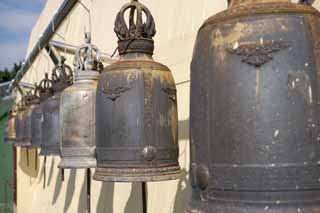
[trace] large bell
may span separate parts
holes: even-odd
[[[64,64],[66,58],[61,58],[59,63],[53,70],[52,75],[52,79],[47,81],[51,83],[51,88],[53,92],[53,96],[50,97],[42,103],[43,122],[41,136],[42,140],[41,145],[41,150],[40,155],[51,155],[55,156],[60,155],[60,123],[59,119],[60,101],[61,94],[63,90],[72,84],[72,71],[70,67]]]
[[[75,76],[73,85],[64,90],[61,96],[60,107],[61,144],[61,163],[59,164],[59,168],[92,168],[96,166],[95,147],[95,116],[96,94],[97,82],[100,74],[101,68],[99,61],[99,51],[97,47],[91,44],[90,34],[86,34],[86,44],[82,46],[77,50],[75,58]]]
[[[15,125],[16,115],[17,113],[15,109],[13,109],[10,114],[10,116],[6,126],[6,131],[4,143],[10,145],[12,145],[16,143],[16,134]]]
[[[178,124],[176,91],[174,79],[168,67],[153,61],[152,56],[154,48],[154,43],[152,38],[156,33],[154,20],[149,10],[143,5],[135,0],[124,6],[118,14],[115,24],[115,31],[119,39],[118,44],[118,49],[121,60],[109,66],[102,72],[98,85],[97,92],[96,116],[97,168],[93,179],[103,181],[160,181],[174,179],[181,173],[178,161]],[[131,8],[130,16],[129,29],[127,28],[124,18],[124,12]],[[142,21],[143,11],[146,16],[146,24]],[[134,23],[135,12],[137,17],[136,23]]]
[[[199,30],[191,67],[191,113],[190,120],[192,151],[191,177],[193,188],[193,197],[189,212],[218,213],[275,213],[320,212],[320,106],[320,83],[319,79],[320,65],[319,37],[320,29],[320,13],[305,1],[301,4],[292,3],[286,0],[231,0],[229,9],[209,18]]]

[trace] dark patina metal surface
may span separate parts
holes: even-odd
[[[63,91],[61,98],[60,108],[61,142],[60,146],[61,154],[61,161],[58,168],[92,168],[96,166],[95,145],[95,126],[96,94],[97,82],[99,78],[102,65],[99,61],[100,53],[97,47],[91,44],[91,39],[89,34],[86,35],[86,44],[80,47],[77,51],[75,58],[75,79],[74,84]]]
[[[63,90],[72,84],[72,71],[70,67],[64,64],[65,59],[63,57],[60,62],[54,69],[52,73],[52,80],[47,79],[44,85],[49,84],[44,91],[50,91],[54,94],[47,99],[41,104],[43,116],[43,120],[41,136],[42,137],[41,150],[40,155],[60,155],[60,119],[59,121],[60,100],[61,94]]]
[[[320,212],[320,119],[319,115],[320,89],[319,84],[320,58],[320,13],[307,4],[295,4],[285,1],[266,0],[260,1],[235,1],[230,2],[230,9],[208,19],[199,31],[195,47],[191,68],[191,115],[190,119],[192,160],[191,169],[193,196],[188,213],[258,213],[262,212],[283,213],[309,213]]]
[[[174,80],[170,70],[165,66],[152,60],[152,56],[154,47],[152,38],[155,34],[155,26],[153,18],[149,10],[136,0],[124,6],[118,14],[115,25],[115,31],[119,39],[118,44],[121,60],[107,67],[102,73],[98,84],[97,93],[96,118],[97,168],[93,179],[103,181],[156,181],[176,179],[180,172],[178,161],[178,124],[176,90]],[[127,9],[131,9],[128,28],[125,22],[123,15]],[[142,13],[146,13],[146,22],[142,23]],[[137,20],[133,20],[136,12]]]

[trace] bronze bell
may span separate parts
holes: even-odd
[[[53,69],[52,76],[51,80],[47,79],[46,84],[52,85],[48,87],[47,90],[52,90],[53,96],[50,97],[42,103],[43,122],[41,135],[42,139],[40,155],[60,155],[60,125],[59,114],[60,106],[59,108],[61,94],[64,89],[72,84],[72,71],[70,67],[64,64],[66,58],[61,58],[59,64]]]
[[[61,163],[59,164],[59,168],[92,168],[96,166],[95,147],[95,116],[96,94],[97,82],[99,78],[101,69],[100,53],[97,47],[91,44],[91,39],[90,34],[86,33],[86,44],[80,46],[75,55],[75,76],[73,85],[64,90],[61,96],[60,107],[61,145],[60,143],[61,159]]]
[[[192,157],[191,171],[193,190],[193,198],[188,212],[219,213],[273,213],[320,212],[320,119],[319,115],[320,87],[319,75],[320,69],[320,13],[305,1],[298,4],[285,0],[230,0],[228,9],[210,18],[203,24],[198,33],[191,66],[191,94],[190,129]]]
[[[25,140],[26,127],[26,123],[27,113],[28,108],[26,104],[27,96],[24,96],[21,101],[19,106],[15,123],[16,135],[16,141],[15,146],[22,147],[30,147],[31,143],[30,141]]]
[[[154,20],[148,8],[136,1],[124,5],[118,14],[115,23],[115,31],[119,39],[118,44],[118,50],[120,54],[120,60],[106,68],[102,73],[98,83],[96,111],[96,136],[97,168],[93,179],[101,181],[127,181],[131,182],[160,181],[176,179],[180,173],[180,169],[178,161],[178,123],[176,89],[173,77],[168,67],[156,62],[152,58],[154,47],[153,37],[156,33]],[[125,22],[124,13],[130,8],[129,29]],[[143,12],[146,16],[146,22],[143,21]],[[137,20],[133,20],[136,14]]]
[[[12,145],[16,143],[16,137],[15,122],[17,113],[15,109],[16,108],[13,108],[10,114],[10,116],[6,126],[6,133],[4,143],[10,145]]]

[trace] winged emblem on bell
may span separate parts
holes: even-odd
[[[241,56],[241,61],[248,64],[252,66],[259,67],[265,64],[273,59],[274,52],[275,53],[290,47],[290,42],[282,41],[261,41],[259,42],[245,42],[239,44],[237,41],[232,48],[228,48],[229,53]]]

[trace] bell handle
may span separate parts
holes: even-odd
[[[81,70],[85,70],[85,59],[83,59],[82,60],[81,55],[86,55],[86,52],[90,52],[91,56],[95,53],[95,57],[99,62],[101,58],[101,53],[98,47],[90,43],[86,43],[78,48],[75,54],[75,63],[76,69]]]
[[[52,81],[48,78],[48,73],[45,73],[45,77],[39,84],[39,89],[45,90],[50,89],[52,85]]]
[[[65,64],[66,57],[61,57],[61,58],[58,65],[53,68],[52,73],[52,80],[55,82],[61,80],[67,82],[72,82],[73,75],[71,67]],[[66,72],[67,71],[69,72]]]
[[[144,36],[140,34],[146,31],[146,37],[150,39],[154,36],[156,32],[154,19],[150,11],[147,7],[140,3],[136,0],[133,0],[133,1],[124,5],[121,9],[118,14],[115,22],[115,26],[114,30],[120,40],[134,39],[139,37],[143,37]],[[130,10],[129,21],[129,27],[127,24],[124,18],[124,14],[128,9],[132,9]],[[146,21],[145,25],[143,22],[142,13],[143,11],[146,16]],[[135,24],[134,20],[134,16],[135,10],[137,13],[137,19]]]

